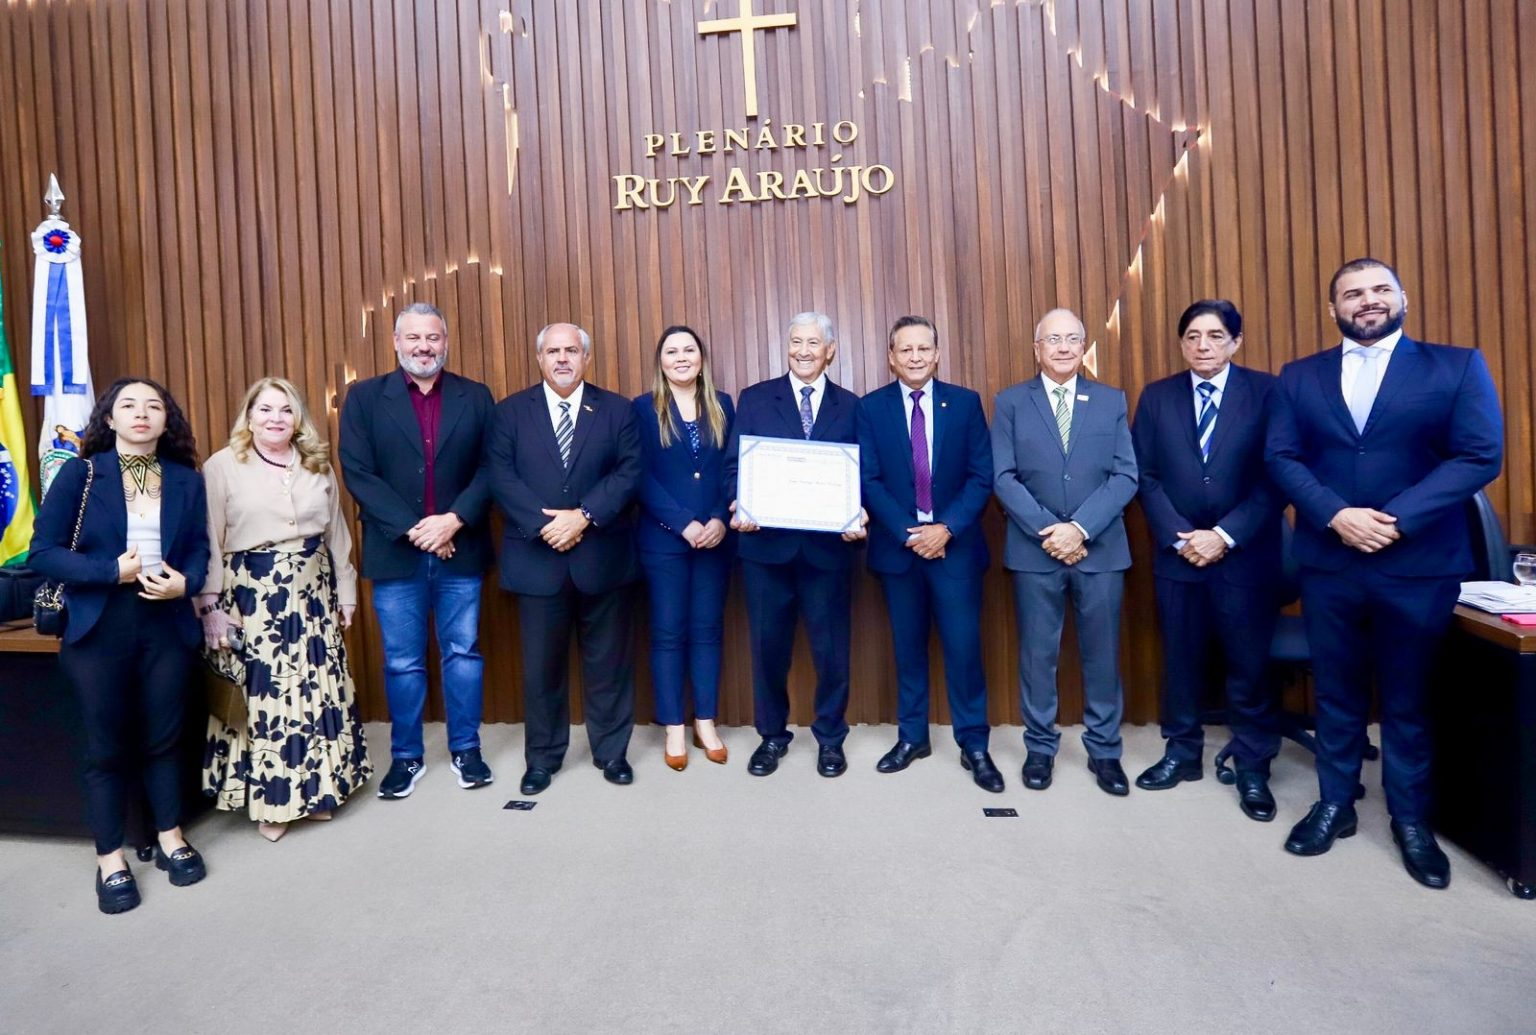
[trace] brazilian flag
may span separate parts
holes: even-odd
[[[3,291],[0,291],[0,534],[0,566],[25,561],[33,532],[34,508],[27,462],[27,443],[22,420],[21,400],[4,328]]]

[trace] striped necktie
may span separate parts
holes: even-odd
[[[567,470],[569,470],[572,439],[573,439],[573,425],[570,415],[570,401],[560,401],[558,405],[561,411],[560,416],[556,429],[556,435],[563,466]]]
[[[1070,412],[1066,404],[1066,397],[1068,390],[1066,386],[1058,386],[1052,390],[1056,400],[1054,415],[1061,441],[1064,450],[1068,449],[1071,418]]]
[[[1197,422],[1197,436],[1203,463],[1209,461],[1211,439],[1218,408],[1214,400],[1215,385],[1208,381],[1201,381],[1195,387],[1201,398],[1201,405]]]

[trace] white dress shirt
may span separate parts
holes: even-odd
[[[917,389],[912,389],[902,382],[901,391],[910,438],[913,410],[913,392],[919,390],[924,393],[922,399],[916,404],[921,407],[925,420],[925,433],[931,476],[934,469],[934,447],[935,435],[933,393],[933,379],[931,378]],[[917,518],[920,523],[931,523],[933,519],[933,512],[917,511]]]
[[[1341,389],[1346,402],[1350,399],[1355,381],[1364,363],[1360,350],[1367,347],[1346,337],[1342,342],[1343,354],[1341,372]],[[1386,371],[1394,351],[1402,336],[1400,329],[1370,347],[1381,349],[1376,372],[1378,390],[1385,377]]]
[[[1064,383],[1058,384],[1043,372],[1039,376],[1047,395],[1048,407],[1054,416],[1056,408],[1056,389],[1066,388],[1064,399],[1068,415],[1068,441],[1074,433],[1071,426],[1075,410],[1078,377],[1075,373]],[[1077,520],[1069,520],[1071,524],[1081,532],[1085,542],[1089,539],[1086,529]]]
[[[814,382],[805,382],[790,372],[790,383],[793,395],[793,403],[798,414],[800,410],[802,395],[801,388],[806,387],[811,387],[810,405],[813,425],[819,416],[819,407],[824,397],[827,380],[825,373],[820,374]]]
[[[1208,379],[1202,378],[1191,369],[1190,374],[1194,398],[1193,402],[1197,430],[1201,410],[1204,404],[1204,399],[1198,389],[1198,385],[1209,382],[1215,389],[1211,395],[1211,402],[1217,409],[1214,421],[1219,422],[1221,418],[1220,412],[1225,388],[1232,367],[1228,362],[1219,372]],[[1236,545],[1231,536],[1217,524],[1213,529],[1223,540],[1229,549]],[[1178,540],[1171,545],[1177,550],[1182,550],[1188,540]]]
[[[552,427],[558,429],[561,416],[560,402],[570,402],[569,414],[573,431],[579,418],[584,387],[584,381],[578,383],[570,395],[563,401],[546,380],[543,384],[544,393],[551,421]]]

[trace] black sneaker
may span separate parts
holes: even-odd
[[[385,799],[399,799],[407,797],[412,793],[417,782],[425,771],[424,761],[420,759],[397,759],[393,760],[391,767],[379,787],[378,796]]]
[[[452,753],[451,767],[458,776],[459,787],[467,789],[488,785],[493,782],[493,774],[488,765],[483,761],[480,750],[478,748]]]

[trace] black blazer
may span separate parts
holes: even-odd
[[[970,577],[986,570],[990,557],[978,522],[992,495],[993,465],[990,438],[978,393],[934,379],[930,381],[934,416],[934,446],[930,460],[934,520],[949,527],[952,537],[938,566],[956,577]],[[905,573],[919,557],[905,545],[909,536],[906,529],[916,524],[915,478],[910,433],[901,383],[897,380],[866,395],[859,403],[858,429],[861,451],[861,477],[865,504],[870,515],[868,565],[875,573]]]
[[[1264,458],[1267,412],[1278,381],[1275,376],[1232,364],[1212,431],[1209,462],[1202,462],[1196,431],[1195,391],[1189,370],[1147,385],[1139,400],[1131,430],[1140,474],[1139,497],[1155,541],[1154,572],[1157,576],[1190,582],[1218,579],[1247,586],[1276,583],[1281,573],[1281,517],[1285,501],[1269,477]],[[1178,533],[1219,526],[1237,543],[1218,564],[1199,569],[1179,556],[1173,545]]]
[[[38,572],[63,583],[68,615],[64,643],[76,643],[98,623],[109,597],[119,583],[117,558],[127,549],[127,511],[118,456],[116,450],[99,453],[86,460],[70,459],[57,473],[36,517],[28,564]],[[161,552],[165,562],[185,576],[188,596],[166,603],[179,635],[189,648],[195,648],[203,636],[189,597],[205,583],[210,556],[205,485],[200,472],[162,457]],[[85,483],[87,462],[95,468],[77,549],[72,552],[70,544]]]
[[[501,401],[492,416],[487,454],[488,478],[494,498],[506,517],[500,560],[501,586],[514,593],[545,597],[560,592],[568,575],[581,593],[605,593],[636,578],[632,507],[643,474],[642,453],[632,405],[627,398],[586,383],[573,434],[570,471],[563,468],[542,381]],[[557,552],[540,538],[540,529],[551,520],[543,509],[573,509],[584,506],[594,521],[577,545],[565,553]]]
[[[670,446],[663,448],[660,441],[660,427],[651,392],[635,398],[633,405],[644,458],[644,473],[639,494],[641,505],[637,537],[639,549],[645,553],[685,553],[693,550],[680,534],[692,520],[708,523],[714,517],[728,524],[730,517],[722,479],[725,445],[704,441],[696,460],[685,437],[675,438]],[[719,391],[716,396],[725,414],[727,442],[735,409],[729,396]],[[681,433],[681,418],[674,403],[671,408],[674,426]],[[717,549],[733,549],[734,534],[729,534]]]
[[[727,500],[736,500],[740,435],[804,439],[798,398],[791,389],[789,373],[751,386],[741,393],[726,452],[723,475]],[[820,567],[838,570],[849,568],[858,545],[845,542],[838,533],[765,528],[740,536],[737,549],[742,559],[771,564],[787,563],[801,556]],[[810,438],[815,441],[857,444],[857,396],[828,379]]]
[[[338,454],[346,486],[358,505],[362,532],[361,575],[371,579],[408,577],[414,573],[422,553],[405,535],[424,516],[424,454],[420,429],[408,393],[405,372],[397,370],[353,384],[342,408]],[[450,575],[481,575],[492,561],[489,524],[490,493],[483,465],[484,442],[494,402],[487,386],[444,370],[435,389],[442,393],[434,472],[434,490],[439,513],[455,513],[465,524],[454,539],[455,554],[443,566]]]

